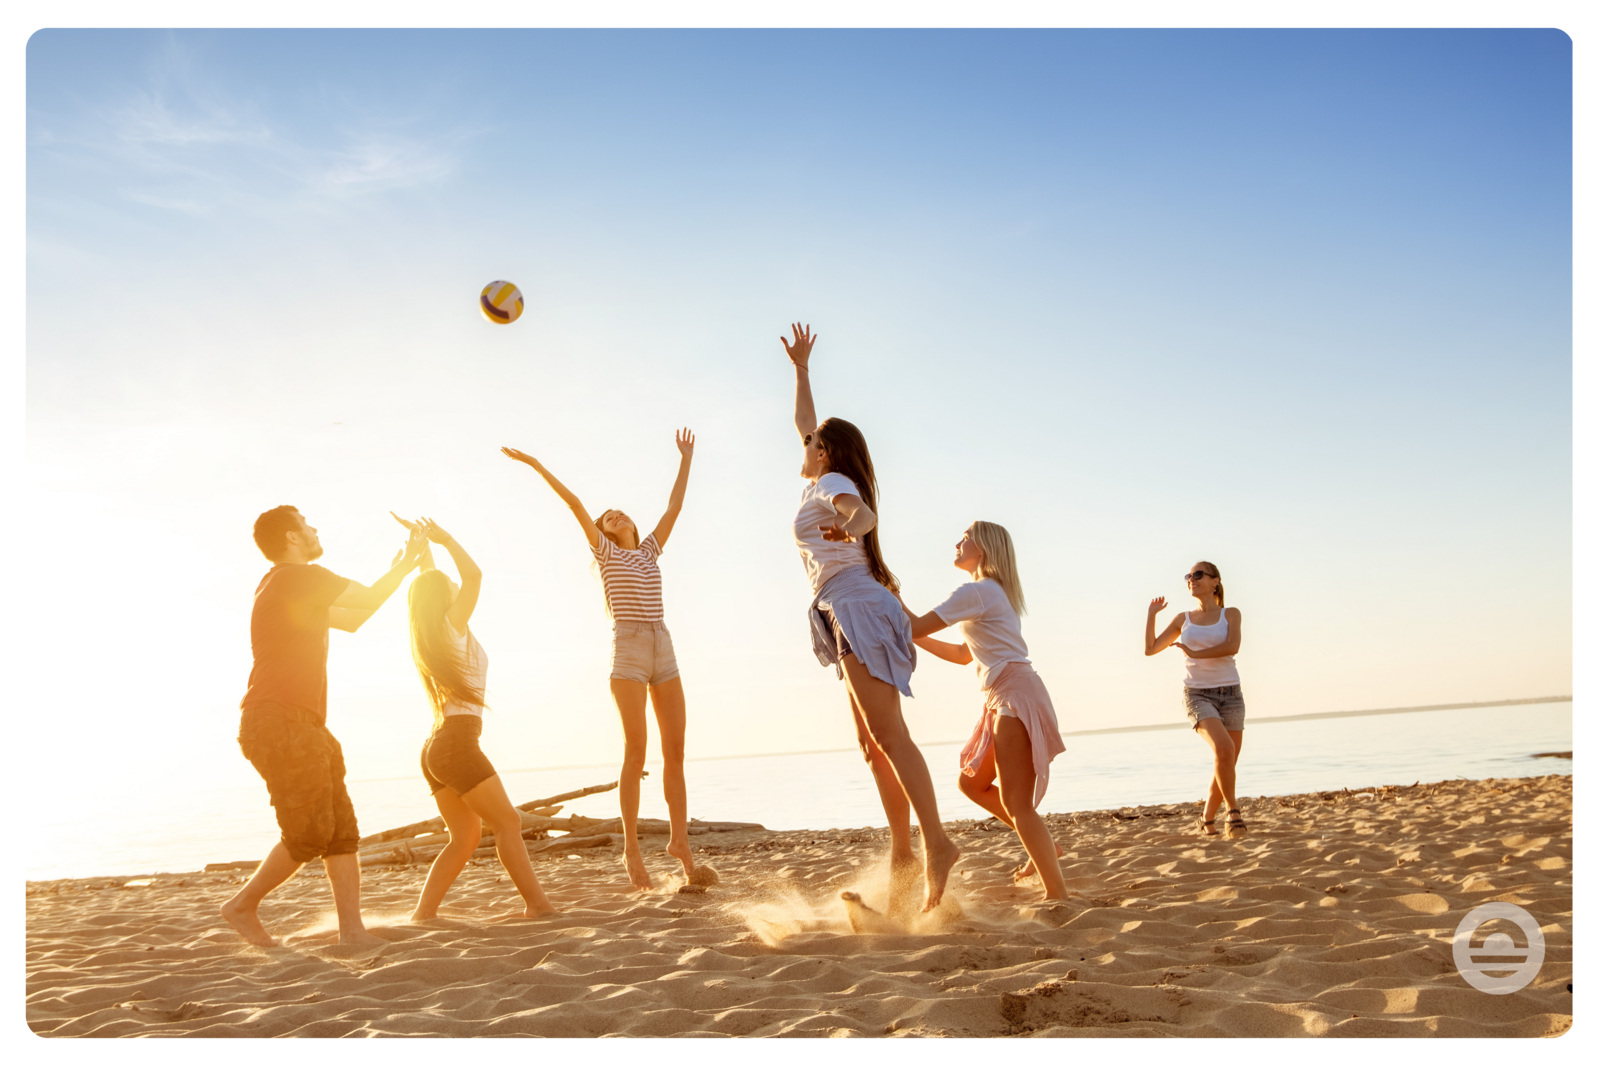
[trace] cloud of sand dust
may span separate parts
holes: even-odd
[[[784,939],[804,933],[822,932],[847,935],[853,933],[848,904],[840,896],[848,891],[859,896],[861,903],[876,913],[871,929],[886,934],[931,935],[946,931],[964,917],[957,886],[952,882],[938,908],[927,914],[920,913],[923,885],[919,876],[911,898],[912,906],[900,911],[890,911],[890,864],[886,856],[871,865],[864,865],[848,883],[835,882],[824,886],[805,887],[794,881],[770,882],[763,886],[761,898],[728,904],[727,911],[740,919],[767,946],[778,946]]]

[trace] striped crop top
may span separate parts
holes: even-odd
[[[664,618],[661,577],[656,560],[662,551],[653,532],[635,549],[620,548],[602,533],[593,551],[598,563],[608,610],[614,622],[661,622]]]

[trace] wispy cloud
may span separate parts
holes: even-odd
[[[442,138],[416,134],[406,117],[367,112],[352,124],[350,109],[340,111],[338,121],[318,126],[315,110],[306,122],[270,117],[251,101],[228,94],[216,77],[207,77],[179,43],[169,42],[149,69],[144,83],[109,103],[75,113],[49,112],[34,123],[33,148],[50,152],[54,165],[115,172],[118,180],[107,185],[128,201],[165,211],[201,213],[219,209],[280,208],[286,203],[312,207],[323,197],[340,199],[423,185],[444,178],[458,168],[452,148],[464,136],[454,130]]]

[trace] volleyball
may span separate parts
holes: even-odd
[[[523,311],[524,301],[521,292],[513,283],[502,280],[495,280],[484,287],[480,296],[480,308],[485,317],[491,322],[498,324],[508,324],[517,320]]]

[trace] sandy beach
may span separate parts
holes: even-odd
[[[882,911],[887,895],[886,829],[722,832],[692,837],[701,858],[721,874],[718,886],[689,892],[655,837],[646,840],[656,891],[630,893],[616,847],[542,853],[535,866],[561,916],[541,921],[512,917],[517,896],[495,861],[474,860],[433,923],[406,925],[425,866],[367,867],[362,884],[368,925],[390,944],[374,951],[334,945],[327,882],[309,868],[267,900],[261,917],[283,946],[252,948],[224,926],[216,911],[247,872],[200,873],[27,883],[27,1024],[45,1036],[886,1036],[1129,1035],[1558,1036],[1571,1028],[1572,778],[1556,775],[1244,799],[1250,832],[1238,838],[1200,838],[1192,804],[1048,816],[1073,896],[1067,904],[1035,908],[1039,882],[1012,883],[1023,853],[1013,833],[992,821],[948,823],[963,854],[941,910],[904,921],[850,907],[845,892]],[[1452,964],[1451,935],[1468,910],[1493,899],[1519,904],[1538,919],[1547,945],[1542,970],[1526,989],[1500,997],[1472,989]]]

